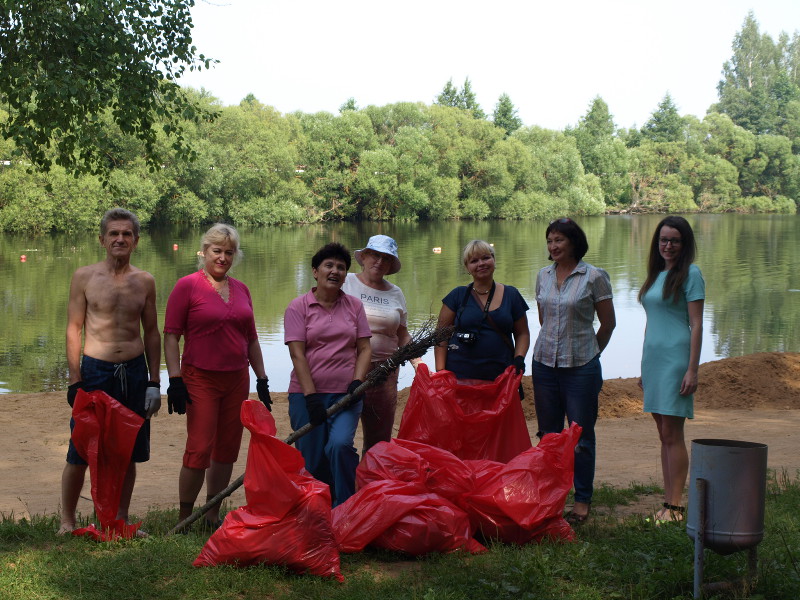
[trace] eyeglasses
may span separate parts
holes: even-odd
[[[561,218],[554,220],[550,221],[550,225],[556,223],[565,224],[570,223],[573,221],[569,218]]]
[[[659,238],[659,244],[665,247],[671,244],[673,247],[680,246],[682,242],[681,238]]]

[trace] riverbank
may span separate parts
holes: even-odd
[[[794,476],[800,467],[800,353],[760,353],[705,363],[700,366],[700,386],[695,398],[696,416],[686,427],[687,440],[703,438],[735,439],[769,444],[769,468],[785,469]],[[0,513],[18,518],[55,513],[59,510],[60,482],[68,440],[68,409],[64,391],[35,394],[6,394],[1,396],[4,410],[0,412]],[[641,394],[635,378],[606,380],[601,396],[598,427],[598,457],[596,481],[616,486],[660,481],[659,445],[652,418],[641,413]],[[140,465],[131,510],[132,514],[141,515],[149,508],[172,508],[177,504],[177,480],[185,439],[185,417],[167,414],[165,398],[163,411],[152,422],[151,460]],[[273,393],[274,413],[280,439],[290,434],[287,394]],[[530,377],[524,377],[525,411],[529,432],[534,436],[536,426]],[[242,450],[234,472],[234,478],[243,472],[249,438],[246,430]],[[79,504],[79,512],[89,514],[92,509],[88,481]],[[400,392],[396,424],[397,428],[409,391],[408,387]],[[245,504],[241,487],[231,498],[232,505]]]

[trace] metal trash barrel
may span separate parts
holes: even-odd
[[[690,485],[688,503],[687,533],[691,539],[695,539],[698,523],[698,496],[696,479],[704,479],[707,483],[706,524],[704,546],[724,555],[756,546],[762,541],[764,534],[764,525],[767,461],[767,444],[719,439],[692,439],[691,452]]]

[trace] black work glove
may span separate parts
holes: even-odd
[[[347,389],[347,394],[352,395],[357,388],[361,386],[363,382],[361,380],[355,379],[350,384]],[[357,396],[354,396],[356,399],[363,396],[363,392]]]
[[[259,400],[264,404],[267,409],[271,412],[272,402],[269,391],[268,378],[257,378],[256,390],[258,395]]]
[[[167,390],[168,412],[170,415],[174,412],[180,415],[185,414],[187,404],[193,403],[184,384],[182,377],[169,377],[169,386]]]
[[[70,407],[73,407],[77,394],[78,390],[84,390],[84,385],[82,381],[78,381],[68,386],[67,397],[67,401]]]
[[[518,356],[520,355],[514,357],[513,362],[515,369],[515,374],[519,375],[520,373],[524,374],[526,368],[524,356]]]
[[[521,383],[518,389],[519,396],[521,403],[524,399],[524,391],[523,386]]]
[[[322,394],[307,394],[304,397],[308,414],[309,414],[309,421],[312,426],[316,426],[324,423],[327,419],[327,412],[322,400]]]

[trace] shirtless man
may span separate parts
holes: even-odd
[[[160,409],[160,336],[157,325],[155,281],[152,275],[131,265],[131,256],[138,243],[140,225],[135,215],[124,209],[116,208],[108,210],[101,221],[99,241],[107,253],[104,261],[77,269],[73,275],[70,290],[66,336],[66,350],[69,374],[68,404],[72,407],[79,388],[88,391],[100,389],[146,419],[138,434],[123,486],[117,518],[126,520],[136,476],[135,463],[149,460],[150,417]],[[70,438],[66,465],[62,475],[62,497],[60,534],[70,533],[76,526],[76,508],[84,481],[87,464],[77,453]]]

